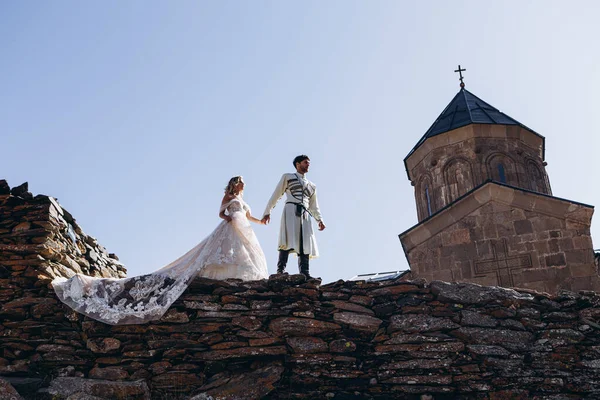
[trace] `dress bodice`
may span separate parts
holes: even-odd
[[[241,212],[245,214],[246,212],[250,210],[249,206],[247,204],[243,199],[239,197],[235,197],[235,198],[231,200],[222,207],[228,212],[229,216],[235,212]]]

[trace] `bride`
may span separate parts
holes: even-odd
[[[268,278],[268,274],[265,256],[249,222],[263,223],[251,215],[250,207],[245,203],[242,197],[245,184],[241,175],[231,178],[226,188],[219,215],[223,220],[210,235],[180,258],[153,273],[130,278],[117,279],[107,278],[96,278],[78,274],[69,279],[57,278],[52,283],[55,291],[60,300],[75,310],[92,318],[112,325],[139,324],[154,320],[160,319],[170,306],[187,288],[196,276],[220,280],[234,278],[245,280],[256,280]]]

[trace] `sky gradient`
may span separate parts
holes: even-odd
[[[463,65],[467,90],[546,137],[547,170],[554,196],[600,206],[597,159],[600,142],[596,115],[600,105],[599,3],[594,1],[413,2],[395,1],[131,1],[59,2],[0,2],[0,34],[2,95],[0,99],[0,177],[14,187],[28,180],[30,192],[54,196],[76,218],[83,230],[121,258],[131,276],[151,272],[173,261],[208,235],[219,224],[218,209],[228,178],[243,174],[247,185],[244,197],[259,218],[282,173],[292,171],[292,159],[299,154],[309,154],[312,166],[307,177],[318,185],[320,207],[328,229],[316,233],[322,257],[311,262],[311,273],[329,282],[365,273],[409,268],[397,235],[417,223],[413,190],[404,170],[403,159],[459,90],[458,76],[452,71]],[[254,225],[272,274],[275,270],[277,238],[283,199],[274,211],[270,226]],[[600,248],[600,222],[594,217],[591,231],[595,247]],[[296,272],[294,257],[287,269]]]

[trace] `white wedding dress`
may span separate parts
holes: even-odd
[[[213,232],[199,244],[175,261],[151,274],[122,279],[96,278],[78,274],[69,279],[59,278],[52,282],[55,291],[60,300],[75,310],[94,319],[113,325],[138,324],[161,318],[175,300],[177,300],[197,276],[220,280],[232,278],[246,280],[258,280],[267,278],[268,274],[265,256],[246,215],[251,210],[239,195],[222,206],[221,210],[232,218],[231,222],[222,221]]]

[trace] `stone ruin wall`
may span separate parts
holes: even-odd
[[[110,254],[93,237],[86,235],[69,212],[62,208],[54,198],[42,195],[33,196],[28,190],[27,182],[11,189],[5,180],[0,180],[0,278],[5,279],[11,277],[17,280],[27,277],[35,277],[43,284],[57,277],[71,277],[75,272],[91,276],[120,278],[126,276],[126,270],[114,254]],[[0,289],[0,298],[19,294],[28,289],[27,287],[13,288],[17,293],[7,290],[3,285]]]
[[[299,275],[272,276],[269,280],[250,282],[197,279],[160,321],[143,325],[112,326],[97,322],[70,310],[56,299],[49,283],[52,276],[65,276],[76,270],[97,276],[123,276],[126,269],[91,238],[85,235],[64,209],[62,216],[54,200],[9,189],[0,185],[0,315],[0,398],[51,399],[239,399],[267,398],[272,399],[561,399],[598,398],[600,394],[600,298],[595,292],[563,292],[553,295],[466,284],[385,281],[376,283],[339,281],[322,286]],[[73,240],[65,224],[70,224],[77,237]]]

